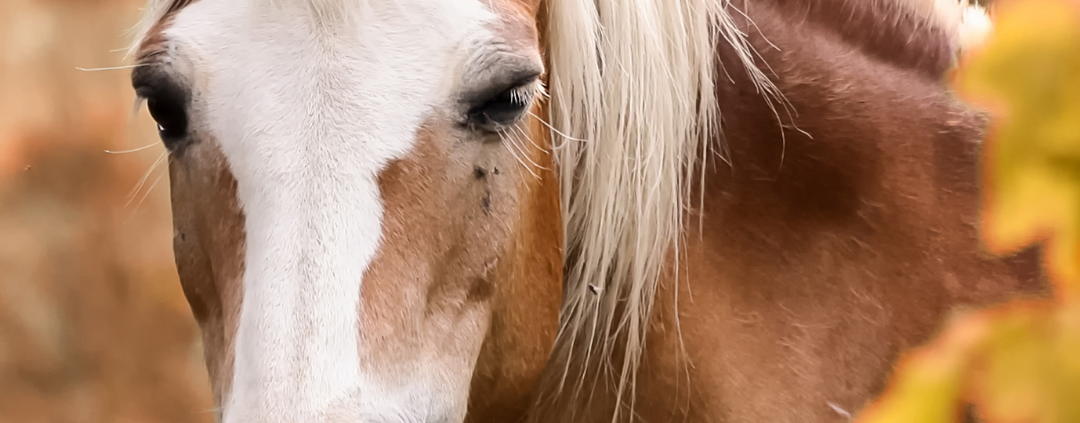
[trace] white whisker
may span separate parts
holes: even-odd
[[[167,150],[161,153],[155,161],[151,164],[150,168],[146,171],[128,197],[125,207],[129,206],[135,197],[145,184],[150,175],[167,156]]]
[[[102,150],[107,154],[123,154],[137,152],[146,150],[154,147],[155,146],[160,146],[160,143],[155,142],[144,146],[127,150],[119,150],[115,151],[111,150]]]
[[[144,193],[140,200],[136,205],[133,213],[137,210],[150,194],[156,186],[158,182],[160,182],[161,178],[165,176],[167,172],[162,172],[156,177],[154,181],[150,186]]]
[[[139,67],[146,66],[145,64],[137,64],[133,65],[129,65],[110,67],[92,68],[88,68],[76,67],[75,69],[80,71],[87,72],[93,72],[106,71],[117,70],[130,69]]]
[[[827,406],[839,415],[845,418],[849,421],[852,421],[853,417],[851,413],[830,401],[826,403]]]
[[[552,131],[564,139],[581,142],[585,142],[586,140],[573,137],[566,134],[562,132],[555,128],[542,118],[529,110],[528,115],[534,117]]]
[[[157,176],[154,181],[146,191],[135,206],[131,213],[125,222],[125,224],[137,214],[139,208],[156,186],[157,184],[165,174],[167,172],[163,172]]]
[[[525,161],[521,157],[518,153],[518,150],[516,149],[516,145],[512,140],[509,134],[504,132],[500,135],[503,140],[502,144],[520,165],[536,178],[540,178]]]
[[[530,134],[528,130],[524,126],[526,121],[522,121],[515,125],[515,129],[521,133],[525,138],[528,141],[532,144],[534,148],[546,154],[551,154],[551,151],[547,148],[537,143]]]
[[[527,165],[530,169],[534,168],[544,170],[551,170],[542,166],[535,162],[525,149],[523,144],[517,134],[511,137],[511,144],[513,144],[515,149],[522,155],[531,167]],[[521,164],[526,165],[525,162]],[[534,174],[537,178],[539,176]]]
[[[548,152],[533,141],[529,135],[527,130],[523,129],[520,122],[514,125],[509,128],[515,135],[517,139],[516,140],[519,144],[519,148],[524,151],[527,150],[525,143],[521,141],[527,141],[536,149],[542,152]],[[542,166],[537,166],[542,168]]]

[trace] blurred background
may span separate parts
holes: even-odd
[[[175,274],[171,248],[172,236],[168,197],[168,179],[164,163],[151,167],[163,153],[145,109],[136,114],[128,69],[92,71],[76,70],[121,66],[143,0],[0,0],[0,423],[108,423],[212,422],[211,401],[196,328]],[[106,152],[149,147],[135,152],[110,155]]]

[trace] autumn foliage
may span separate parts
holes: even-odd
[[[938,338],[903,359],[886,394],[859,418],[860,423],[930,423],[961,422],[966,406],[981,422],[1066,423],[1080,422],[1080,181],[1080,0],[1015,0],[998,4],[994,31],[984,45],[963,60],[953,83],[962,97],[991,113],[993,123],[985,143],[983,224],[981,233],[985,247],[993,254],[1008,255],[1035,244],[1043,244],[1044,266],[1054,286],[1054,298],[1042,300],[1021,300],[957,317]]]

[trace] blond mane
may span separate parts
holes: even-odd
[[[572,421],[576,408],[589,402],[580,398],[588,381],[612,381],[618,399],[633,398],[636,374],[645,345],[647,325],[658,284],[672,251],[677,260],[685,213],[692,200],[691,186],[701,161],[709,151],[709,142],[719,129],[719,111],[715,91],[717,46],[723,41],[733,48],[758,89],[769,98],[781,100],[780,93],[755,63],[752,47],[736,26],[728,0],[646,0],[629,2],[618,0],[549,0],[547,5],[550,114],[556,159],[560,170],[561,202],[566,236],[565,289],[559,337],[551,363],[564,366],[560,377],[544,376],[541,396],[560,397],[561,421]],[[611,363],[609,357],[620,357],[621,363]]]
[[[127,53],[128,58],[132,57],[137,53],[143,42],[151,31],[161,23],[168,15],[181,9],[195,0],[147,0],[140,19],[136,26],[132,30],[133,34],[132,41],[128,48]]]
[[[725,42],[737,55],[756,87],[771,105],[787,106],[785,98],[762,70],[769,66],[754,59],[758,57],[732,18],[745,16],[728,0],[547,0],[548,84],[553,143],[560,176],[562,211],[566,237],[565,288],[559,335],[547,373],[542,377],[534,421],[577,421],[577,413],[588,407],[598,382],[616,394],[613,421],[626,411],[633,415],[635,380],[645,346],[649,319],[662,274],[677,275],[686,211],[694,200],[691,185],[705,177],[702,163],[719,131],[720,106],[715,95],[717,47]],[[967,0],[876,0],[897,3],[903,11],[923,15],[928,23],[956,34]],[[773,111],[781,115],[787,110],[774,107]],[[674,270],[667,261],[674,258]]]

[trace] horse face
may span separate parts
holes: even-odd
[[[495,273],[512,242],[520,210],[521,180],[530,177],[521,162],[526,132],[519,126],[532,106],[542,68],[534,20],[536,5],[499,0],[411,0],[391,1],[278,0],[173,0],[153,22],[139,49],[133,85],[147,103],[169,151],[176,259],[185,292],[202,329],[208,366],[223,420],[228,423],[267,422],[452,422],[464,419],[470,383],[500,289]]]

